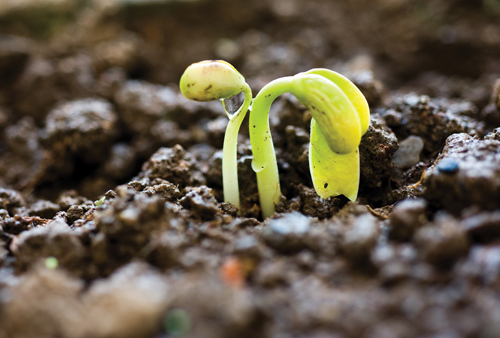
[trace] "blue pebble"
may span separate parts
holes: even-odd
[[[459,165],[457,161],[451,158],[443,158],[437,165],[437,169],[442,173],[447,174],[451,174],[456,173],[459,169]]]

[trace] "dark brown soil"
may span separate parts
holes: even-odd
[[[20,0],[0,2],[0,338],[102,338],[231,337],[500,338],[500,2],[493,0],[372,0],[202,0],[184,1]],[[222,201],[221,150],[227,119],[220,102],[198,103],[185,99],[178,90],[179,77],[190,63],[207,59],[226,59],[243,74],[255,93],[269,81],[316,67],[330,68],[348,76],[363,91],[371,107],[371,124],[360,145],[361,179],[359,199],[353,204],[342,196],[321,200],[312,187],[308,165],[309,123],[312,115],[292,96],[282,95],[272,107],[270,121],[277,154],[283,197],[273,217],[262,221],[246,123],[242,126],[238,148],[242,212]]]

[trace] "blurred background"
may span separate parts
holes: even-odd
[[[478,78],[485,73],[499,72],[500,42],[500,2],[496,0],[377,0],[373,1],[357,0],[257,0],[253,1],[231,0],[3,0],[0,4],[1,60],[2,82],[11,81],[25,69],[27,63],[34,62],[36,58],[84,54],[96,78],[109,67],[122,67],[128,76],[164,84],[177,81],[187,64],[204,59],[221,58],[233,63],[247,78],[265,74],[270,78],[290,74],[313,67],[332,66],[345,61],[373,62],[379,78],[392,89],[431,72],[463,78]],[[24,58],[14,57],[14,52],[22,54]],[[14,41],[12,36],[26,38]]]

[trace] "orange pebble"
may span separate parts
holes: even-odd
[[[230,257],[225,260],[220,269],[220,274],[223,281],[229,285],[236,287],[243,287],[244,283],[245,283],[244,278],[244,270],[241,262],[238,258],[234,257]]]

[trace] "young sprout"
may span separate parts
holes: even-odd
[[[281,195],[277,163],[269,125],[269,113],[271,105],[277,97],[289,91],[312,113],[309,155],[310,170],[315,190],[321,198],[326,198],[342,194],[353,201],[357,198],[359,183],[359,154],[358,147],[362,136],[368,129],[370,112],[366,99],[355,85],[342,75],[327,69],[313,69],[307,72],[275,80],[264,86],[252,102],[250,89],[243,77],[234,67],[223,61],[205,61],[188,66],[180,81],[181,92],[188,98],[199,101],[223,100],[243,92],[246,100],[235,114],[231,114],[224,108],[230,120],[226,131],[223,149],[223,184],[225,201],[240,208],[237,171],[237,135],[242,121],[251,103],[250,126],[250,139],[253,155],[252,168],[256,173],[261,208],[264,219],[275,213],[275,205],[280,199]]]
[[[229,120],[224,137],[222,167],[224,200],[240,209],[240,203],[238,182],[237,161],[237,140],[239,129],[249,107],[252,99],[252,95],[251,90],[244,78],[233,66],[226,62],[217,60],[219,61],[204,61],[192,64],[185,71],[180,80],[180,90],[185,97],[192,100],[203,102],[217,100],[221,100]],[[239,109],[233,113],[227,112],[224,100],[232,97],[242,92],[245,98],[243,103]]]
[[[98,207],[103,204],[106,198],[104,195],[103,197],[102,197],[98,200],[94,202],[95,207]]]
[[[261,208],[264,219],[270,216],[275,212],[275,205],[281,197],[277,164],[269,126],[268,114],[272,102],[283,93],[290,92],[312,112],[309,160],[314,187],[320,197],[325,198],[342,194],[353,201],[357,198],[359,183],[359,161],[358,146],[362,136],[368,128],[369,118],[369,109],[365,98],[352,82],[338,73],[325,69],[314,69],[307,72],[275,80],[264,86],[253,102],[250,117],[250,138],[254,159],[252,165],[257,177]]]

